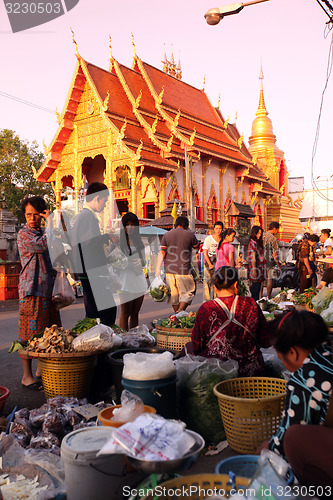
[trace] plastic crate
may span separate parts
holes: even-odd
[[[18,287],[19,283],[19,274],[9,274],[7,275],[0,275],[0,288],[5,288],[10,287],[8,288]]]
[[[10,262],[0,263],[0,275],[19,274],[21,270],[21,265],[20,261],[12,261],[14,262]]]
[[[11,300],[18,299],[18,287],[4,287],[0,288],[0,300]]]

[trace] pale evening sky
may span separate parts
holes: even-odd
[[[77,6],[61,17],[41,26],[17,33],[12,33],[3,3],[0,4],[0,128],[14,129],[21,139],[36,140],[43,151],[42,141],[49,145],[57,129],[56,116],[4,97],[3,92],[48,109],[62,111],[76,63],[75,52],[70,27],[74,30],[80,54],[86,60],[107,70],[109,62],[109,33],[112,38],[113,56],[121,63],[131,67],[133,51],[130,32],[134,34],[137,54],[143,60],[161,69],[165,46],[168,58],[172,48],[177,63],[180,54],[184,81],[201,89],[206,74],[206,93],[216,107],[221,92],[221,109],[223,116],[233,122],[237,111],[237,126],[247,145],[258,104],[260,87],[259,76],[261,60],[263,64],[265,101],[277,140],[277,146],[284,151],[290,176],[306,176],[306,184],[310,186],[311,158],[322,92],[325,84],[328,55],[332,34],[325,29],[328,18],[315,0],[274,0],[246,7],[239,14],[225,18],[216,26],[207,26],[203,16],[209,8],[230,4],[233,0],[169,0],[165,2],[149,0],[136,1],[132,0],[80,0]],[[332,152],[333,84],[330,79],[325,95],[317,153],[314,165],[314,177],[332,174]]]

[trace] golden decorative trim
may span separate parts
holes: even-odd
[[[140,144],[137,149],[135,154],[136,160],[139,160],[141,155],[141,151],[143,147],[143,142],[144,141],[140,140]]]
[[[141,166],[140,171],[137,173],[136,178],[136,185],[138,185],[142,177],[143,172],[144,170],[144,166]]]
[[[242,134],[238,139],[237,143],[239,148],[241,149],[243,143],[243,139],[244,135]]]
[[[73,30],[70,26],[70,29],[72,33],[72,40],[75,46],[76,56],[78,60],[80,60],[80,56],[78,51],[78,47],[77,43],[75,39],[75,35]]]
[[[189,145],[192,146],[193,146],[194,142],[194,140],[196,133],[196,128],[194,128],[193,132],[190,137],[189,141]]]
[[[142,89],[140,89],[139,95],[137,97],[133,105],[133,107],[136,111],[139,107],[142,96]]]
[[[158,122],[158,116],[156,115],[155,119],[151,127],[151,130],[153,134],[155,134]]]
[[[137,56],[136,61],[138,66],[141,74],[145,81],[155,102],[155,106],[161,115],[164,120],[169,124],[172,128],[173,120],[170,115],[166,112],[162,106],[162,102],[164,91],[164,85],[161,91],[159,95],[158,95],[149,78],[146,71],[145,72],[144,66],[141,60]],[[186,136],[185,136],[180,132],[176,129],[173,132],[176,137],[187,145],[190,145],[189,141]]]
[[[107,94],[107,95],[103,103],[102,108],[102,109],[105,113],[106,110],[107,112],[108,106],[110,95],[110,93],[108,89]]]
[[[229,115],[228,117],[223,124],[223,128],[226,129],[227,129],[229,120]]]

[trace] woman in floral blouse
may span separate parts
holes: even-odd
[[[278,429],[268,442],[264,442],[258,450],[258,453],[263,448],[267,448],[285,457],[284,437],[287,429],[297,424],[305,425],[322,425],[325,420],[333,382],[333,368],[332,349],[328,337],[328,329],[321,316],[308,311],[290,311],[281,318],[276,319],[270,327],[270,339],[286,369],[290,371],[291,375],[287,383],[286,391],[287,391],[281,420]],[[313,453],[317,458],[325,447],[325,443],[318,443],[318,449],[313,449]]]
[[[48,218],[50,214],[43,198],[36,196],[24,199],[21,206],[27,222],[25,226],[19,231],[17,241],[22,268],[19,281],[19,338],[21,342],[25,343],[35,335],[41,333],[45,328],[54,324],[61,325],[59,312],[55,308],[52,302],[52,291],[56,272],[52,267],[45,231],[41,227],[41,221]],[[23,369],[22,386],[32,390],[42,390],[41,380],[35,380],[32,373],[31,359],[25,359],[21,356]],[[37,369],[36,376],[40,374]]]
[[[253,226],[251,230],[249,239],[248,248],[248,254],[247,258],[249,271],[248,272],[248,278],[251,283],[250,287],[251,295],[255,300],[259,299],[261,284],[265,278],[265,266],[266,264],[264,256],[263,243],[263,229],[259,226]]]

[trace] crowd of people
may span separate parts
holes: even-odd
[[[307,311],[291,311],[271,323],[270,327],[257,303],[266,282],[267,298],[271,297],[276,273],[281,268],[277,235],[280,226],[278,222],[271,222],[266,233],[258,224],[251,227],[247,247],[237,255],[233,243],[237,232],[232,228],[224,229],[222,221],[216,221],[211,235],[207,236],[202,247],[204,259],[204,281],[203,304],[199,307],[187,351],[198,355],[226,360],[231,359],[238,361],[239,376],[265,376],[265,368],[261,348],[274,346],[278,356],[292,375],[288,381],[286,401],[280,425],[274,436],[257,451],[267,447],[287,458],[295,469],[298,478],[305,484],[309,484],[308,470],[313,469],[310,484],[333,484],[332,466],[333,448],[325,451],[325,461],[320,447],[314,445],[304,461],[304,453],[310,443],[323,442],[332,443],[333,430],[322,425],[328,422],[328,410],[333,380],[333,361],[327,326],[320,316]],[[70,254],[65,256],[57,249],[55,261],[53,249],[59,247],[59,234],[54,229],[54,220],[41,197],[28,197],[21,205],[27,223],[18,233],[18,246],[22,267],[19,284],[19,338],[23,343],[53,324],[61,325],[60,316],[52,300],[53,287],[58,267],[67,262],[71,272],[82,282],[86,318],[101,318],[102,323],[112,326],[115,322],[117,313],[115,292],[120,300],[120,327],[126,331],[139,325],[139,315],[149,284],[143,270],[146,266],[145,248],[140,235],[138,217],[130,212],[123,215],[119,234],[101,232],[97,215],[103,211],[110,195],[106,184],[95,182],[88,186],[85,205],[79,214],[74,217],[68,234],[64,218],[60,218],[62,228],[70,245]],[[199,249],[200,243],[194,233],[190,231],[188,217],[178,216],[173,228],[162,236],[154,275],[159,278],[164,267],[166,284],[170,292],[170,303],[174,314],[182,312],[191,304],[196,291],[196,285],[192,272],[192,252]],[[294,250],[299,276],[301,291],[312,285],[317,286],[316,255],[332,255],[333,241],[328,230],[322,230],[320,237],[308,234],[299,239]],[[109,279],[109,263],[105,251],[107,246],[109,253],[118,248],[126,262],[120,273],[121,290],[113,290]],[[30,360],[22,357],[22,386],[32,390],[42,390],[39,370],[33,375]],[[238,295],[239,271],[246,268],[252,297]],[[317,288],[333,282],[333,270],[327,268]],[[320,241],[323,250],[315,252]]]

